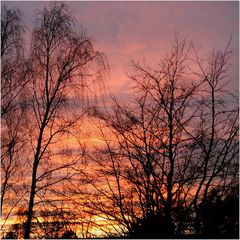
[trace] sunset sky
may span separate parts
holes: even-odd
[[[128,89],[129,83],[126,73],[129,69],[131,60],[137,61],[144,58],[149,63],[156,67],[160,58],[171,46],[176,31],[180,32],[187,40],[191,40],[197,47],[201,45],[201,53],[204,55],[214,48],[223,48],[231,36],[233,37],[231,47],[233,53],[231,62],[232,66],[230,74],[231,89],[238,89],[238,69],[239,35],[238,2],[210,2],[206,1],[202,2],[174,2],[170,1],[166,2],[157,1],[151,2],[96,2],[66,1],[71,11],[79,23],[86,29],[89,36],[94,39],[96,48],[105,53],[108,59],[110,66],[110,76],[108,83],[110,90],[118,95],[123,97]],[[24,16],[24,22],[27,27],[26,38],[30,40],[30,33],[32,25],[36,15],[36,10],[49,5],[49,2],[45,1],[34,2],[32,1],[19,1],[17,2],[2,2],[10,7],[15,6],[23,10]]]
[[[75,100],[71,90],[75,88],[75,79],[79,87],[81,83],[79,79],[85,74],[82,71],[83,67],[88,66],[88,62],[91,63],[96,59],[91,55],[91,50],[86,50],[79,58],[77,51],[82,45],[72,44],[76,35],[71,35],[71,31],[64,31],[66,28],[61,28],[60,32],[69,34],[64,36],[64,34],[58,36],[57,40],[62,41],[63,44],[54,46],[52,51],[54,52],[57,48],[56,55],[53,55],[49,48],[44,46],[42,41],[35,49],[40,49],[43,46],[47,49],[47,54],[41,54],[39,59],[46,59],[46,65],[38,65],[31,67],[33,75],[29,75],[31,79],[22,87],[21,97],[17,104],[22,105],[26,98],[26,113],[25,112],[21,116],[17,116],[15,109],[11,111],[14,113],[10,116],[17,119],[17,117],[20,119],[24,130],[19,130],[20,139],[22,132],[28,136],[19,142],[27,142],[25,147],[19,150],[20,153],[27,149],[25,155],[16,155],[16,158],[20,163],[22,162],[22,169],[20,169],[19,180],[13,178],[10,180],[22,191],[24,189],[24,192],[19,202],[19,207],[22,202],[25,204],[25,195],[30,193],[30,184],[32,180],[32,187],[34,183],[38,187],[37,190],[33,188],[31,190],[36,196],[34,201],[32,201],[32,211],[35,204],[37,210],[41,209],[41,201],[46,199],[48,200],[61,201],[58,199],[63,198],[67,207],[75,206],[68,203],[67,200],[70,200],[66,197],[68,192],[64,195],[56,194],[57,191],[59,192],[69,189],[69,192],[73,203],[76,204],[76,201],[79,205],[79,210],[73,207],[73,213],[79,211],[78,218],[83,218],[89,215],[79,215],[85,202],[83,201],[87,196],[87,202],[91,203],[91,200],[97,206],[98,203],[103,203],[103,207],[106,202],[108,204],[111,199],[106,197],[109,193],[113,193],[113,199],[115,199],[114,189],[117,191],[120,188],[120,179],[126,173],[136,172],[137,168],[143,167],[145,172],[144,160],[147,159],[147,166],[149,166],[150,157],[148,156],[153,151],[152,162],[156,169],[150,168],[154,173],[147,173],[148,182],[151,182],[151,174],[154,176],[154,186],[158,184],[158,180],[161,186],[154,189],[157,197],[161,196],[163,198],[172,197],[178,191],[173,188],[176,186],[180,189],[181,182],[184,182],[180,175],[172,171],[175,163],[182,163],[181,157],[184,158],[189,166],[191,160],[199,169],[199,175],[201,178],[201,167],[198,167],[198,161],[202,161],[202,154],[196,151],[199,157],[189,157],[189,161],[185,155],[180,155],[183,148],[185,152],[186,149],[195,154],[194,143],[199,144],[199,149],[195,148],[200,151],[202,147],[198,142],[198,124],[202,123],[203,127],[199,131],[203,135],[201,136],[204,147],[209,141],[209,150],[205,151],[209,156],[203,157],[206,163],[200,165],[204,166],[203,181],[200,185],[199,191],[197,189],[198,177],[192,176],[197,179],[194,180],[192,185],[193,193],[190,190],[189,193],[193,196],[197,191],[196,200],[206,178],[208,171],[207,167],[212,171],[212,176],[217,177],[220,171],[217,174],[214,172],[218,163],[222,167],[228,166],[223,164],[227,155],[237,150],[236,145],[234,145],[237,134],[237,114],[233,105],[228,112],[219,107],[218,112],[215,114],[215,106],[220,106],[218,102],[218,96],[222,100],[230,100],[230,96],[216,88],[219,87],[218,80],[227,72],[227,77],[229,81],[228,89],[230,92],[239,96],[239,1],[62,1],[69,7],[70,16],[73,16],[76,21],[76,30],[86,29],[87,34],[93,42],[95,49],[105,54],[111,69],[104,80],[109,88],[107,91],[102,91],[106,96],[106,110],[108,106],[111,106],[111,101],[108,102],[110,94],[119,97],[120,99],[126,99],[131,106],[129,91],[131,89],[131,81],[127,74],[131,72],[131,65],[133,62],[144,61],[154,69],[157,69],[160,66],[160,62],[164,55],[171,50],[177,32],[182,37],[186,39],[188,44],[193,43],[195,48],[190,49],[199,49],[198,53],[201,59],[204,58],[206,61],[212,50],[223,50],[232,38],[230,48],[232,50],[232,56],[229,62],[231,67],[228,72],[224,70],[228,66],[228,54],[215,58],[215,63],[205,69],[205,66],[201,61],[193,60],[189,68],[196,65],[191,65],[201,62],[199,65],[203,66],[204,70],[208,73],[202,77],[201,73],[198,75],[192,72],[189,75],[187,69],[181,66],[177,71],[173,71],[173,78],[169,70],[175,63],[181,62],[181,57],[178,59],[179,53],[171,56],[177,56],[175,62],[170,57],[165,66],[170,66],[167,70],[163,71],[163,78],[157,79],[158,88],[152,88],[151,82],[147,82],[146,86],[150,89],[144,89],[144,84],[141,90],[145,93],[144,103],[142,109],[139,108],[142,100],[137,99],[139,106],[133,104],[125,113],[123,110],[127,104],[120,107],[115,116],[114,107],[111,110],[113,115],[107,115],[98,118],[94,111],[85,112],[85,108],[82,108],[82,99],[75,99],[79,105],[69,104],[69,109],[60,104],[69,98]],[[38,11],[50,6],[50,1],[2,1],[1,5],[6,5],[8,8],[16,7],[22,11],[25,30],[24,34],[24,47],[27,61],[38,61],[37,58],[30,58],[27,56],[30,48],[31,34]],[[89,212],[85,212],[94,217],[93,220],[90,219],[89,222],[103,222],[109,224],[113,220],[108,218],[107,211],[102,214],[90,212],[91,204],[86,207]],[[128,188],[134,189],[139,183],[131,185],[134,179],[129,178],[121,180],[121,189],[127,193]],[[15,223],[18,221],[16,216],[18,205],[11,208],[10,215],[6,217],[6,224]],[[150,139],[147,148],[151,150],[144,150],[142,155],[137,152],[136,157],[134,156],[135,149],[141,149],[142,142],[148,142],[148,138]],[[221,144],[225,141],[233,141],[229,144],[230,151],[226,147],[226,154],[223,151],[220,153],[217,147],[211,147],[216,141],[216,146],[219,144],[219,150],[221,146],[224,150],[227,145],[226,143],[223,148]],[[148,93],[157,89],[163,88],[165,95],[159,90],[161,98],[156,101],[154,97]],[[58,73],[61,73],[57,64],[60,66],[64,54],[70,59],[68,63],[63,62],[62,72],[63,75],[57,76]],[[100,151],[105,147],[107,150],[112,143],[115,143],[111,146],[115,152],[115,145],[117,150],[115,155],[110,151],[110,155]],[[142,204],[141,200],[138,202],[137,197],[133,194],[128,196],[131,201],[134,202],[133,207]],[[68,68],[75,61],[75,51],[78,62],[77,69],[81,69],[75,72],[75,67],[70,68],[69,73],[64,68]],[[45,30],[41,32],[42,35],[35,36],[44,36],[47,39],[47,44],[51,38],[49,45],[52,44],[54,37],[48,38]],[[114,169],[114,175],[105,179],[106,168],[110,173],[111,167]],[[214,162],[214,169],[211,170],[208,164],[209,159],[218,159]],[[105,195],[94,195],[97,188],[107,192]],[[16,76],[18,73],[9,78],[11,83],[20,79],[22,75],[18,78]],[[25,96],[24,88],[27,92],[30,88],[32,92],[31,99]],[[15,201],[17,195],[9,191],[9,199]],[[55,36],[55,24],[49,27],[49,32],[53,32],[52,36]],[[11,204],[5,203],[3,210],[8,213]],[[177,150],[172,150],[172,147],[184,142],[182,149],[176,147]],[[28,66],[23,60],[19,72],[26,72],[22,66]],[[148,80],[151,70],[148,75],[140,75],[141,80]],[[8,125],[2,121],[2,133],[5,125],[5,133],[8,131]],[[45,81],[42,85],[41,74],[46,70]],[[116,193],[119,194],[120,206],[122,205],[122,199],[125,201],[125,197],[122,198],[120,191]],[[172,78],[175,79],[179,71],[181,81],[178,82],[178,76],[173,84]],[[161,170],[164,174],[162,174],[163,177],[155,179],[156,173],[160,175]],[[144,179],[142,174],[136,174],[136,179]],[[68,174],[72,174],[71,184],[68,184]],[[164,100],[165,97],[169,102],[166,103],[170,105],[169,109],[166,107]],[[31,166],[35,172],[35,180],[31,174]],[[28,211],[28,216],[31,215],[29,223],[31,223],[33,213]],[[211,141],[206,130],[211,129]],[[163,189],[163,196],[157,195],[161,188]],[[140,210],[136,210],[136,216],[140,219]],[[176,177],[176,182],[168,180],[171,178],[169,176]],[[185,88],[185,80],[192,82]],[[165,205],[170,208],[173,201],[171,200],[169,206],[167,200]],[[170,169],[169,174],[164,175],[166,171],[163,168]],[[134,110],[137,109],[135,114],[140,120],[129,113],[134,113]],[[125,154],[126,149],[134,149],[133,152],[128,152]],[[219,116],[231,116],[233,118],[227,117],[222,120]],[[196,81],[202,80],[201,83],[195,86],[194,85]],[[196,96],[197,104],[191,105],[195,100],[192,100]],[[84,196],[85,187],[91,190],[88,192],[86,189],[86,196]],[[126,211],[127,218],[131,219],[131,215]],[[120,123],[126,121],[122,126],[113,123]],[[71,83],[67,83],[65,87],[65,75],[67,80]],[[204,93],[211,93],[204,99]],[[15,64],[12,68],[14,72],[17,68]],[[168,81],[168,85],[161,82],[163,80]],[[215,99],[214,90],[217,94],[221,92]],[[49,18],[45,18],[44,14],[41,16],[49,22]],[[146,193],[146,202],[148,203],[148,193]],[[219,68],[218,62],[224,62]],[[126,142],[126,148],[120,141]],[[134,157],[138,165],[133,164]],[[119,169],[115,170],[115,161]],[[152,106],[148,108],[149,103],[153,102]],[[126,184],[127,180],[131,180],[129,185]],[[93,231],[99,234],[94,226]],[[91,77],[87,71],[85,76]],[[80,118],[81,114],[89,113]],[[121,214],[116,211],[116,217]],[[84,81],[80,88],[84,88]],[[220,163],[220,156],[224,156]],[[179,172],[183,169],[178,166]],[[90,59],[85,60],[85,55]],[[54,192],[53,184],[57,191]],[[181,79],[183,71],[184,79]],[[40,81],[36,81],[34,73],[37,76],[36,79]],[[207,76],[211,76],[211,82]],[[213,111],[208,115],[207,111]],[[188,146],[194,146],[191,150]],[[109,160],[109,156],[115,160]],[[94,181],[86,181],[92,178]],[[66,180],[66,186],[62,182]],[[185,190],[185,186],[179,192]],[[130,137],[123,138],[128,134]],[[112,122],[107,120],[113,118]],[[75,49],[72,56],[72,49]],[[230,107],[227,104],[222,106]],[[143,115],[146,114],[146,121]],[[219,129],[219,136],[216,134]],[[169,155],[166,154],[166,151],[169,151]],[[62,41],[62,39],[67,39],[67,41]],[[64,45],[65,48],[58,47]],[[71,43],[75,48],[71,48]],[[99,171],[102,175],[97,175]],[[167,186],[162,188],[162,184]],[[47,196],[48,187],[50,189]],[[194,134],[187,133],[192,131]],[[16,58],[20,59],[18,54]],[[221,74],[218,74],[220,68]],[[179,105],[179,108],[173,108]],[[178,117],[178,114],[184,116]],[[66,121],[69,120],[69,126]],[[217,157],[214,154],[219,153]],[[180,153],[179,159],[177,154]],[[231,158],[234,160],[235,155]],[[36,195],[39,190],[40,194]],[[10,64],[6,62],[6,66]],[[118,118],[118,114],[122,116]],[[38,128],[34,126],[42,126]],[[121,128],[125,130],[117,130]],[[158,158],[154,156],[158,154]],[[194,174],[198,174],[196,170]],[[102,180],[99,176],[103,176]],[[163,205],[159,205],[163,209]],[[175,87],[175,84],[180,86]],[[103,102],[100,102],[100,107]],[[188,110],[185,110],[185,105]],[[194,107],[197,110],[194,112]],[[11,143],[4,148],[7,148]],[[31,153],[28,156],[28,151]],[[114,176],[117,180],[111,177]],[[164,182],[167,178],[167,183]],[[41,198],[41,193],[44,197]],[[55,14],[53,18],[58,15]],[[7,22],[6,26],[10,24]],[[7,93],[6,96],[11,95]],[[128,128],[128,121],[130,119]],[[127,166],[129,160],[129,167]],[[175,186],[171,184],[174,182]],[[29,234],[30,234],[30,227],[29,227]],[[69,86],[70,92],[67,87]],[[7,27],[1,29],[7,29]],[[25,80],[25,74],[23,78]],[[8,80],[7,75],[5,77]],[[167,161],[169,160],[169,166]],[[123,172],[120,174],[120,170]],[[84,185],[84,179],[86,184]]]

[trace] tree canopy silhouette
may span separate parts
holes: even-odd
[[[37,12],[31,36],[31,43],[27,52],[24,46],[22,15],[20,9],[3,7],[1,18],[1,121],[2,125],[1,166],[1,208],[3,219],[2,229],[7,230],[3,237],[8,238],[88,238],[97,237],[120,238],[238,238],[239,222],[238,205],[239,197],[239,153],[238,124],[239,108],[237,99],[228,89],[228,76],[231,55],[230,40],[223,49],[214,50],[203,58],[195,45],[177,34],[168,53],[160,58],[156,68],[144,61],[133,61],[128,76],[131,83],[128,99],[122,101],[113,96],[111,100],[105,98],[102,105],[93,106],[105,90],[105,74],[109,69],[107,60],[104,54],[96,50],[94,43],[84,28],[80,27],[65,4],[55,2]],[[87,146],[82,132],[93,132],[95,140],[100,140],[95,147],[93,141]],[[16,220],[9,229],[5,228],[8,218],[14,215]]]
[[[133,71],[128,75],[133,82],[132,100],[125,105],[114,99],[112,107],[104,110],[93,109],[92,114],[99,119],[99,131],[105,147],[96,150],[96,156],[89,156],[96,165],[95,169],[88,172],[85,179],[92,191],[82,190],[78,193],[85,195],[84,205],[89,207],[90,212],[104,216],[113,226],[113,230],[121,235],[136,238],[148,237],[159,238],[172,238],[181,237],[188,234],[192,236],[203,237],[210,223],[203,216],[203,212],[208,209],[211,193],[215,188],[224,199],[228,199],[228,189],[236,185],[238,178],[238,105],[226,89],[226,75],[230,55],[229,44],[222,50],[212,52],[204,65],[194,47],[177,35],[171,50],[160,62],[158,69],[153,69],[145,63],[133,63]],[[191,69],[193,56],[197,67],[194,71]],[[231,105],[227,105],[227,101],[232,101]],[[208,236],[217,237],[214,233]]]

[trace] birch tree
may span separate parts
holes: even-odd
[[[30,238],[31,226],[32,219],[36,197],[45,189],[57,184],[64,180],[69,179],[74,173],[68,170],[77,162],[77,158],[70,160],[63,161],[56,166],[54,156],[60,156],[59,151],[53,148],[55,144],[60,144],[61,140],[68,135],[74,133],[74,128],[84,114],[85,110],[80,106],[74,108],[74,99],[78,98],[79,102],[84,99],[93,85],[100,83],[102,74],[106,68],[104,56],[94,49],[91,39],[87,35],[84,30],[76,31],[73,19],[66,6],[60,3],[54,3],[48,8],[44,8],[37,17],[32,36],[31,48],[29,61],[31,66],[30,77],[31,81],[28,87],[31,98],[31,110],[28,116],[30,121],[28,127],[30,135],[29,140],[32,150],[32,166],[31,186],[25,234],[25,238]],[[38,198],[37,202],[44,201]]]

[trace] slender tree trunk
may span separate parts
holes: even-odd
[[[6,191],[6,190],[8,179],[7,174],[4,181],[4,182],[1,187],[2,188],[1,191],[1,212],[2,214],[2,210],[4,198]]]
[[[37,168],[38,167],[34,166],[32,177],[32,181],[30,197],[29,206],[28,208],[27,219],[25,230],[24,239],[29,239],[30,237],[31,225],[33,213],[34,201],[36,185],[36,180]]]
[[[31,225],[33,213],[34,201],[35,193],[37,178],[37,170],[39,163],[39,159],[41,147],[42,140],[43,136],[44,128],[45,125],[43,123],[43,126],[40,131],[39,135],[37,148],[36,153],[34,159],[33,169],[32,176],[32,182],[30,195],[30,199],[28,208],[27,219],[24,236],[24,239],[30,239]]]
[[[169,159],[170,167],[169,172],[167,176],[167,201],[165,213],[166,215],[167,226],[167,230],[166,231],[168,236],[173,236],[175,231],[172,220],[172,194],[173,182],[174,168],[173,141],[173,127],[174,129],[173,120],[173,116],[174,96],[174,84],[172,80],[171,85],[171,98],[170,109],[168,115],[169,127],[169,145],[168,149],[169,153]]]

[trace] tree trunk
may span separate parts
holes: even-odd
[[[34,159],[33,169],[32,176],[32,182],[30,195],[30,199],[28,208],[27,219],[24,236],[25,239],[29,239],[30,237],[31,225],[33,213],[34,201],[37,178],[37,170],[39,162],[39,157],[41,148],[42,138],[43,138],[44,124],[40,131],[38,141],[37,150]],[[46,117],[45,118],[46,120]]]

